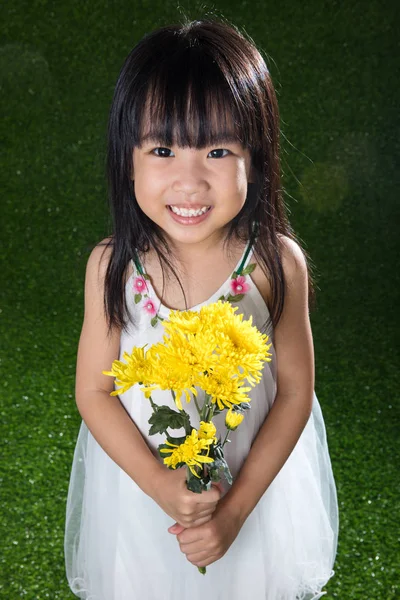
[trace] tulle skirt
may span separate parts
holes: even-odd
[[[220,560],[207,567],[207,575],[201,575],[180,550],[176,537],[166,531],[173,523],[172,519],[121,470],[101,448],[82,422],[73,461],[67,505],[65,542],[65,551],[67,578],[72,591],[80,598],[88,600],[263,600],[316,600],[324,595],[324,587],[332,575],[337,546],[338,519],[336,491],[326,439],[325,426],[318,401],[314,393],[313,409],[307,425],[289,458],[244,524],[232,546]],[[227,447],[233,452],[234,442]]]

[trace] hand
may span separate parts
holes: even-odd
[[[187,560],[197,567],[206,567],[218,560],[225,554],[236,538],[244,522],[231,510],[221,500],[216,509],[211,519],[205,524],[189,529],[185,529],[177,524],[174,525],[168,529],[169,532],[175,534],[181,550],[186,556]]]
[[[208,522],[212,517],[214,511],[221,496],[220,489],[214,486],[208,491],[197,494],[187,489],[186,480],[186,468],[181,468],[174,470],[167,469],[163,467],[160,474],[157,478],[152,497],[163,510],[167,514],[181,526],[186,529],[196,527]]]

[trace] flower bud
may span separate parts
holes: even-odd
[[[216,429],[215,425],[211,422],[207,422],[201,421],[200,423],[200,427],[198,433],[198,438],[201,439],[215,439],[216,442]]]
[[[232,431],[233,431],[240,425],[244,418],[244,414],[240,412],[233,412],[232,409],[229,409],[226,414],[225,424],[228,429]]]

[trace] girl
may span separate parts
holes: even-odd
[[[322,589],[332,575],[337,543],[337,500],[320,407],[314,392],[313,346],[307,298],[312,290],[306,259],[288,223],[280,187],[278,109],[269,71],[254,44],[231,26],[211,19],[162,28],[145,37],[128,55],[117,82],[109,120],[108,172],[114,233],[93,250],[88,261],[85,288],[85,312],[77,359],[76,402],[83,420],[74,457],[68,498],[65,543],[67,575],[70,587],[79,598],[102,600],[246,600],[288,600],[321,598]],[[156,453],[164,435],[148,436],[151,407],[137,385],[118,397],[111,397],[112,379],[101,373],[133,346],[149,346],[163,338],[162,319],[168,319],[169,309],[195,309],[229,295],[242,295],[237,310],[270,336],[272,361],[265,365],[262,381],[251,392],[251,408],[225,451],[234,479],[232,487],[218,486],[200,494],[191,493],[185,486],[186,469],[168,470]],[[169,392],[158,391],[153,396],[156,403],[172,405]],[[196,424],[197,414],[192,402],[185,407]],[[251,275],[240,274],[249,263],[256,265]],[[207,566],[207,574],[203,577],[194,566]],[[214,420],[223,431],[223,413]]]

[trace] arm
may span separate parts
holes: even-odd
[[[111,397],[109,392],[113,391],[113,379],[102,374],[102,370],[109,370],[113,360],[119,357],[120,331],[114,330],[109,338],[107,334],[107,327],[103,304],[104,278],[111,250],[107,249],[102,261],[103,247],[98,246],[92,251],[87,264],[85,286],[85,307],[83,324],[78,349],[76,375],[76,401],[79,412],[94,437],[104,450],[139,486],[147,494],[152,495],[152,484],[158,472],[162,467],[154,457],[134,423],[117,397]]]
[[[307,265],[303,254],[299,246],[286,237],[283,243],[282,259],[286,282],[286,292],[283,312],[274,333],[274,343],[277,365],[277,394],[273,405],[255,440],[242,468],[232,487],[224,498],[224,509],[232,509],[241,524],[246,519],[283,466],[297,442],[306,424],[311,412],[314,387],[314,358],[313,343],[308,308],[308,296]]]
[[[264,423],[257,434],[250,451],[238,475],[229,491],[220,501],[211,521],[203,526],[186,531],[181,528],[174,529],[182,552],[186,554],[188,560],[198,567],[208,566],[223,556],[235,539],[246,519],[283,466],[297,442],[307,422],[311,411],[314,386],[314,358],[312,337],[308,311],[308,289],[306,260],[299,246],[286,237],[283,243],[282,260],[286,283],[286,291],[284,307],[280,320],[275,329],[274,341],[277,363],[277,394],[273,405]]]
[[[145,493],[154,499],[169,516],[186,527],[192,527],[206,522],[210,519],[221,494],[215,489],[199,494],[194,494],[186,489],[186,469],[170,471],[154,456],[141,433],[117,396],[111,397],[110,393],[113,389],[113,379],[101,373],[110,369],[113,360],[119,358],[120,331],[114,330],[108,337],[106,319],[103,300],[104,288],[104,279],[111,251],[107,249],[102,258],[103,247],[97,246],[90,255],[87,266],[85,284],[85,303],[84,320],[78,348],[76,376],[76,401],[79,412],[93,436],[106,453],[110,456]]]

